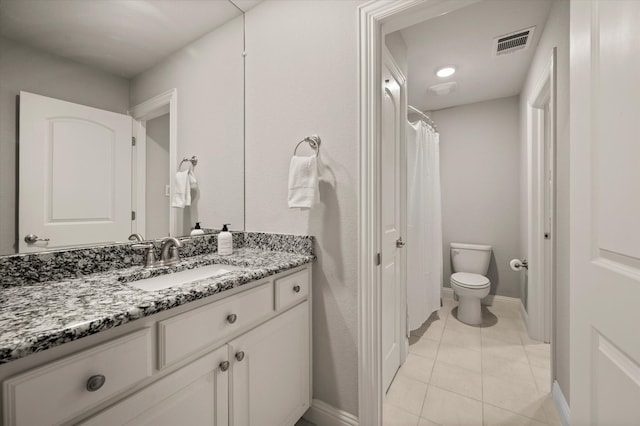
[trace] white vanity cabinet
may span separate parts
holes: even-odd
[[[310,295],[311,265],[306,265],[242,287],[226,297],[219,296],[216,301],[195,303],[194,309],[185,304],[175,315],[170,309],[141,322],[140,329],[90,348],[38,366],[3,381],[3,413],[5,426],[77,424],[88,426],[144,425],[243,426],[293,426],[309,407],[311,400],[311,352]],[[92,391],[88,390],[88,381],[95,376],[105,376],[102,387]]]

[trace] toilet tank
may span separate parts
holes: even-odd
[[[486,245],[459,243],[450,243],[453,272],[465,272],[474,273],[482,275],[486,275],[490,262],[492,246]]]

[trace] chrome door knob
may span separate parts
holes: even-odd
[[[235,323],[237,319],[237,315],[235,314],[231,314],[227,316],[227,322],[231,324]]]
[[[98,390],[103,386],[106,381],[106,379],[104,375],[94,375],[89,378],[86,384],[86,389],[90,392],[94,392]]]
[[[219,364],[220,371],[226,372],[229,368],[230,364],[229,361],[224,361]]]
[[[402,237],[400,237],[396,242],[396,246],[397,248],[401,248],[405,246],[406,243],[402,240]]]
[[[235,357],[237,361],[242,361],[244,359],[245,355],[246,354],[242,351],[235,353]]]
[[[25,236],[24,241],[29,244],[31,244],[35,243],[39,241],[47,242],[51,240],[48,238],[39,238],[37,235],[33,234],[27,234],[29,235]]]

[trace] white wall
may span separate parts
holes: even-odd
[[[526,132],[527,108],[526,102],[532,95],[533,90],[550,58],[553,46],[557,47],[557,158],[557,173],[556,177],[557,189],[557,262],[555,344],[556,378],[565,397],[568,402],[570,396],[569,381],[569,260],[569,0],[556,0],[553,5],[521,93],[520,110],[522,127],[521,142],[521,169],[522,173],[521,202],[521,219],[526,225],[528,208],[526,199],[527,187],[526,167],[527,163],[527,136]],[[523,226],[521,249],[523,257],[527,257],[527,243],[526,226]]]
[[[16,191],[16,97],[21,90],[120,113],[126,113],[129,105],[129,82],[125,79],[15,42],[4,38],[0,37],[0,255],[14,253],[16,225],[15,211]]]
[[[520,297],[519,274],[509,269],[509,260],[520,255],[520,206],[519,202],[520,156],[520,133],[519,98],[515,96],[435,111],[431,114],[439,129],[440,140],[443,234],[444,284],[448,287],[451,272],[449,243],[456,242],[488,244],[492,246],[493,253],[488,275],[491,282],[491,294],[513,297]]]
[[[262,3],[247,12],[246,125],[246,224],[247,230],[315,235],[317,260],[313,268],[313,396],[346,412],[357,414],[358,389],[357,384],[357,198],[357,6],[360,2],[345,0],[302,2],[274,0]],[[321,204],[309,211],[287,209],[287,188],[289,159],[298,140],[316,132],[322,139],[321,156],[325,169],[320,186]],[[310,152],[308,147],[301,147],[299,153]]]
[[[408,71],[407,46],[402,35],[400,31],[397,31],[392,33],[385,36],[385,43],[395,61],[404,74],[404,76],[408,78]]]
[[[165,114],[146,122],[146,166],[145,209],[145,229],[142,235],[147,239],[158,239],[168,236],[170,225],[169,215],[170,197],[165,195],[165,186],[170,184],[169,167],[170,129],[170,114]]]
[[[178,161],[184,157],[199,156],[195,172],[198,182],[199,194],[192,199],[192,207],[184,209],[181,234],[186,235],[198,220],[203,227],[220,228],[223,223],[232,223],[231,229],[244,229],[244,107],[243,22],[240,16],[178,51],[162,62],[134,78],[131,83],[130,101],[133,106],[173,88],[177,88],[178,123],[177,146]]]

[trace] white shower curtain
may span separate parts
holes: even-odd
[[[427,320],[431,313],[440,308],[440,302],[443,273],[441,202],[439,159],[439,134],[430,126],[423,121],[408,124],[407,137],[408,178],[407,246],[407,293],[409,330],[417,329]]]

